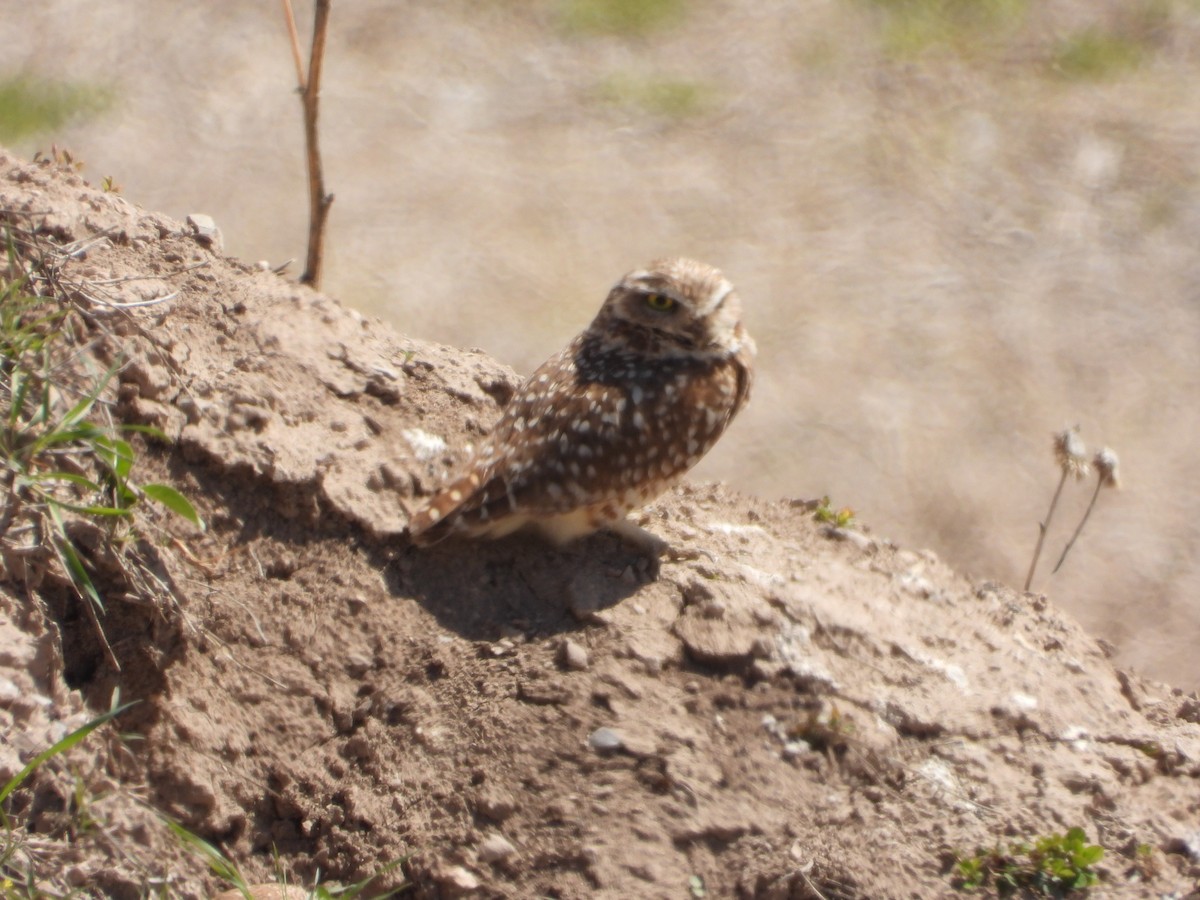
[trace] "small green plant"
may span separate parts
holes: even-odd
[[[1073,828],[1064,833],[1037,838],[1033,844],[1018,842],[1006,848],[980,849],[972,856],[959,856],[955,866],[954,886],[959,890],[972,891],[993,886],[1001,896],[1027,891],[1049,897],[1063,897],[1075,891],[1083,891],[1099,882],[1101,876],[1092,867],[1104,857],[1104,848],[1088,843],[1084,829]]]
[[[1148,881],[1158,876],[1160,872],[1160,866],[1155,855],[1155,849],[1153,845],[1146,843],[1137,843],[1133,849],[1133,860],[1131,868],[1126,875]]]
[[[790,740],[804,740],[814,751],[837,754],[845,753],[855,732],[854,723],[846,716],[842,714],[836,704],[811,709],[803,719],[787,727],[785,734]]]
[[[813,513],[813,518],[818,522],[832,525],[839,528],[851,527],[854,523],[855,511],[847,506],[835,510],[832,506],[829,496],[823,496]]]
[[[52,143],[48,154],[41,150],[35,151],[32,161],[43,165],[51,163],[78,171],[82,171],[85,167],[84,161],[75,159],[70,149],[64,147],[60,148],[56,143]]]

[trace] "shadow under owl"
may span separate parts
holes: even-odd
[[[436,618],[441,626],[469,640],[495,641],[514,631],[529,635],[545,636],[573,631],[601,621],[604,610],[615,606],[658,577],[659,561],[632,547],[615,534],[600,532],[558,548],[526,532],[493,541],[450,540],[429,548],[404,547],[384,570],[385,582],[390,594],[414,598]]]

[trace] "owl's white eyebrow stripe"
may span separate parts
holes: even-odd
[[[698,314],[702,316],[710,314],[718,308],[732,291],[734,286],[727,280],[722,280],[710,297],[709,301],[705,306],[698,309]]]

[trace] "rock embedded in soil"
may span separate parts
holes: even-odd
[[[204,246],[214,249],[219,252],[223,246],[223,235],[212,217],[206,214],[195,213],[187,216],[186,223],[196,240]]]
[[[455,865],[440,869],[434,874],[434,878],[448,898],[466,896],[479,890],[482,885],[478,877],[461,865]]]
[[[517,810],[517,804],[512,794],[504,790],[493,787],[485,787],[480,793],[476,801],[476,808],[480,814],[490,820],[499,824],[504,822],[512,816]]]
[[[574,671],[586,671],[590,666],[590,658],[586,649],[571,639],[566,639],[560,644],[558,656],[559,663],[563,668]]]
[[[624,748],[624,741],[619,733],[608,727],[601,727],[596,729],[588,736],[588,746],[598,753],[614,753]]]
[[[501,834],[490,834],[478,845],[478,856],[482,861],[490,863],[499,863],[508,859],[516,853],[516,847]]]

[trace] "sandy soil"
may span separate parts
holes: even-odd
[[[1072,0],[984,5],[1025,14],[956,32],[916,54],[896,51],[897,10],[974,8],[971,4],[716,0],[686,5],[686,14],[647,34],[591,33],[567,26],[568,0],[492,5],[354,0],[335,9],[324,83],[322,138],[333,205],[327,291],[409,333],[487,352],[526,373],[583,326],[610,284],[629,267],[660,255],[685,254],[716,263],[738,284],[762,350],[756,401],[700,472],[764,497],[832,495],[902,543],[933,547],[958,568],[1019,587],[1055,480],[1048,435],[1078,421],[1090,449],[1108,443],[1121,454],[1127,490],[1106,496],[1068,566],[1037,584],[1117,647],[1120,661],[1189,688],[1199,688],[1200,494],[1191,487],[1200,446],[1197,287],[1200,283],[1200,91],[1200,11],[1187,0]],[[0,70],[108,88],[114,100],[105,112],[19,146],[26,156],[56,140],[151,209],[214,215],[235,255],[276,262],[305,256],[306,204],[295,74],[276,3],[236,2],[181,8],[178,3],[95,4],[82,16],[74,0],[45,0],[4,10],[13,39]],[[1141,64],[1091,78],[1068,78],[1055,62],[1065,45],[1090,33],[1132,44]],[[1068,492],[1050,552],[1062,544],[1087,502],[1087,486]]]
[[[486,431],[515,383],[513,372],[487,357],[404,336],[325,297],[215,253],[179,222],[87,187],[76,173],[0,156],[0,209],[23,211],[49,241],[65,242],[108,230],[66,273],[127,301],[178,291],[172,302],[116,315],[95,309],[96,330],[82,358],[125,359],[112,410],[123,419],[162,427],[174,444],[142,447],[146,477],[167,480],[195,500],[210,526],[206,533],[144,513],[148,538],[131,549],[171,590],[148,595],[100,554],[89,559],[110,606],[102,624],[121,669],[109,665],[78,600],[52,571],[33,582],[7,564],[0,596],[0,784],[35,752],[119,697],[140,703],[14,798],[43,860],[89,896],[208,896],[225,887],[164,830],[157,809],[223,849],[252,881],[362,878],[400,856],[415,896],[922,898],[950,896],[953,853],[1081,826],[1105,848],[1103,897],[1200,897],[1200,698],[1115,668],[1107,648],[1042,597],[959,576],[931,554],[819,524],[801,500],[763,501],[699,481],[680,488],[644,513],[647,528],[707,553],[695,562],[654,564],[604,534],[559,551],[526,539],[417,551],[403,538],[404,504],[426,493],[454,460],[449,447]],[[78,828],[77,785],[91,798],[91,826]]]

